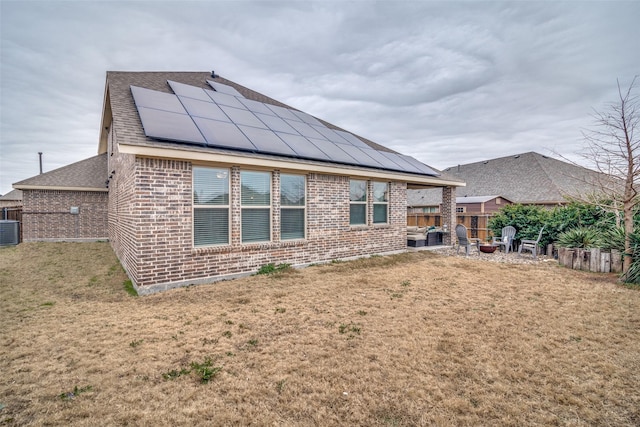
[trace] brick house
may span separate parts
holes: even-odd
[[[105,153],[61,168],[29,178],[13,184],[13,187],[22,191],[22,238],[24,242],[43,241],[84,241],[107,240],[107,214],[108,190],[106,186],[107,174],[107,157]]]
[[[191,284],[206,283],[251,273],[268,263],[300,265],[406,250],[406,188],[436,187],[442,189],[444,222],[455,224],[455,189],[464,183],[405,156],[211,73],[195,72],[107,72],[98,156],[106,161],[103,175],[109,189],[101,192],[108,200],[108,238],[115,252],[139,293],[144,294]]]

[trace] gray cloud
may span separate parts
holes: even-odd
[[[640,2],[309,2],[233,1],[93,2],[71,1],[26,2],[2,1],[1,22],[1,58],[0,194],[9,191],[12,183],[38,173],[37,151],[44,151],[46,171],[96,154],[106,70],[215,70],[223,76],[439,168],[521,152],[555,150],[570,157],[581,148],[580,129],[589,125],[591,109],[616,98],[615,79],[627,84],[640,70],[640,30],[635,21],[640,14]]]

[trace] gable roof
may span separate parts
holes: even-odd
[[[0,197],[0,201],[22,201],[23,197],[22,192],[21,190],[14,189],[12,190],[6,194]]]
[[[514,203],[529,204],[557,204],[566,202],[566,196],[578,196],[599,191],[598,181],[607,177],[595,171],[533,152],[528,152],[509,156],[445,168],[444,171],[466,182],[467,186],[457,190],[456,197],[473,197],[491,194],[498,194]],[[424,199],[436,205],[441,202],[441,191],[437,190],[408,191],[408,200],[416,201],[415,206],[422,206],[417,203]]]
[[[20,190],[31,190],[38,189],[55,190],[78,191],[108,191],[106,184],[108,173],[107,154],[104,153],[33,177],[14,183],[13,187]]]
[[[162,157],[207,160],[243,164],[289,167],[321,172],[331,168],[350,171],[351,175],[366,174],[383,177],[389,175],[402,176],[403,180],[416,185],[448,185],[459,186],[464,184],[448,174],[437,176],[422,174],[405,170],[392,172],[368,166],[336,164],[336,162],[292,156],[288,157],[258,151],[246,152],[208,144],[187,144],[156,137],[148,137],[145,132],[136,103],[132,94],[132,87],[152,90],[176,96],[169,82],[181,83],[200,89],[212,91],[209,81],[236,89],[240,96],[252,101],[284,108],[296,112],[300,111],[285,104],[226,79],[208,72],[117,72],[109,71],[107,75],[99,151],[103,153],[107,151],[108,128],[112,125],[116,131],[115,140],[121,152],[140,155],[149,155]],[[396,154],[393,150],[354,134],[349,133],[367,148],[381,152]],[[346,131],[321,119],[314,118],[327,128],[338,131]],[[440,171],[427,167],[434,170],[435,175],[440,175]]]
[[[532,204],[550,204],[566,202],[565,196],[570,195],[576,196],[598,190],[598,180],[603,178],[602,174],[583,167],[578,166],[533,152],[528,152],[484,161],[450,167],[445,169],[449,173],[467,182],[467,187],[458,192],[457,196],[475,196],[489,194],[499,194],[515,203]]]

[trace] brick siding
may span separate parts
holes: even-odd
[[[117,155],[111,162],[116,173],[110,186],[109,236],[114,250],[136,286],[143,293],[196,283],[212,282],[219,278],[250,273],[269,263],[298,265],[404,250],[406,246],[406,182],[393,182],[389,184],[389,224],[372,224],[370,212],[368,225],[355,227],[349,226],[349,177],[311,173],[307,174],[306,239],[280,241],[279,218],[279,193],[280,171],[272,169],[272,238],[270,242],[243,244],[241,238],[240,167],[231,167],[231,187],[230,216],[231,239],[228,245],[209,247],[193,247],[192,239],[192,164],[188,162]],[[369,184],[369,212],[372,210],[372,186]]]
[[[50,190],[23,190],[23,206],[22,219],[23,241],[27,242],[36,241],[79,240],[98,240],[107,238],[107,210],[108,193],[103,192]],[[79,214],[71,214],[71,207],[79,208]]]

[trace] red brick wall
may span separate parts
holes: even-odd
[[[22,221],[23,241],[62,240],[98,240],[107,238],[107,209],[108,193],[102,192],[49,190],[23,190],[23,206]],[[79,214],[70,213],[70,207],[79,207]]]
[[[390,182],[389,224],[354,227],[349,226],[349,177],[307,173],[307,239],[297,241],[279,241],[279,170],[272,171],[272,242],[243,244],[240,235],[241,207],[239,202],[240,188],[239,182],[240,168],[231,167],[231,242],[227,246],[194,248],[192,242],[192,165],[188,162],[141,158],[136,158],[132,177],[125,171],[111,186],[111,198],[116,200],[117,208],[110,213],[110,238],[115,251],[130,276],[141,292],[161,290],[177,286],[210,281],[225,276],[252,272],[269,263],[304,264],[406,249],[406,184],[402,182]],[[370,187],[369,202],[373,198]]]

